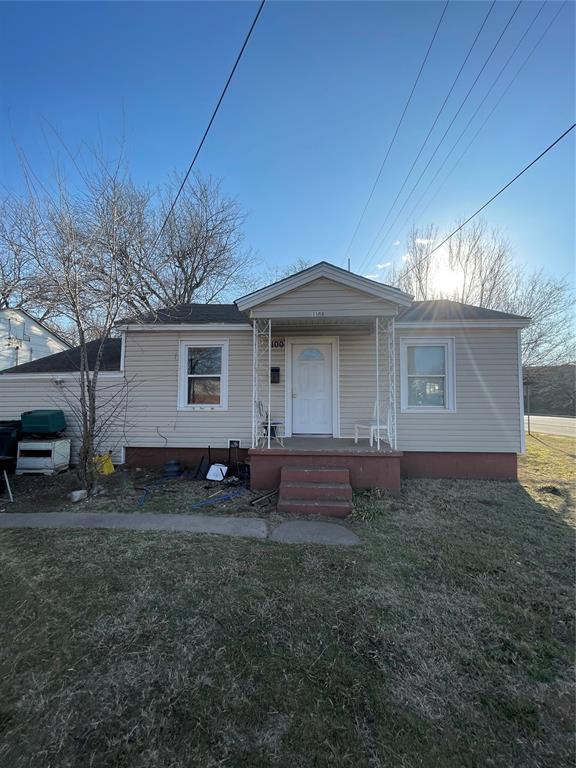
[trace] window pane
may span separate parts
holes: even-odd
[[[196,347],[188,349],[188,374],[204,375],[217,374],[221,374],[221,361],[222,351],[221,347]]]
[[[309,347],[302,351],[299,356],[299,360],[304,361],[324,361],[324,354],[319,350],[315,348]]]
[[[445,373],[445,348],[442,346],[409,346],[407,350],[408,354],[408,374],[424,376],[433,375],[441,375]]]
[[[408,382],[408,406],[420,406],[424,407],[428,406],[445,407],[445,382],[444,377],[427,378],[415,377],[409,377]]]
[[[201,378],[189,377],[188,382],[188,404],[220,405],[220,378],[214,377],[203,377]]]

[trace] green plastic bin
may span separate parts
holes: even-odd
[[[66,428],[66,424],[64,414],[62,410],[37,409],[25,412],[21,414],[21,428],[22,434],[54,435],[62,433]]]

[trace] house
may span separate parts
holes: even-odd
[[[44,357],[70,348],[69,344],[61,337],[22,309],[14,308],[0,309],[0,371],[24,363],[37,360]]]
[[[309,479],[330,480],[330,475],[314,474],[316,470],[344,471],[354,488],[383,487],[397,492],[401,476],[515,479],[517,453],[524,451],[524,436],[520,331],[529,324],[528,318],[448,301],[416,301],[401,291],[323,262],[238,299],[232,304],[210,305],[190,304],[159,310],[150,316],[119,324],[120,338],[107,341],[106,365],[100,381],[108,393],[113,384],[128,391],[122,417],[105,440],[117,459],[131,465],[159,464],[176,457],[191,465],[211,448],[212,459],[227,459],[229,445],[239,445],[243,455],[250,455],[252,487],[273,488],[292,473],[298,486],[298,472],[305,467]],[[23,408],[48,406],[65,383],[74,380],[78,354],[75,350],[16,367],[0,375],[0,418],[15,418]]]

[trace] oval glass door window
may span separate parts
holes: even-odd
[[[322,361],[325,359],[323,354],[319,349],[309,347],[303,350],[299,355],[299,361]]]

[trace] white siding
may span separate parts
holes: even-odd
[[[135,383],[131,398],[130,421],[132,426],[128,445],[138,447],[207,447],[227,447],[229,439],[242,439],[242,447],[250,447],[252,410],[252,331],[236,331],[228,332],[207,330],[202,332],[135,332],[126,334],[125,357],[126,376]],[[210,338],[229,338],[228,409],[219,411],[200,411],[178,410],[178,384],[179,344],[181,340],[191,341]]]
[[[129,446],[207,447],[227,447],[228,438],[241,439],[243,448],[251,445],[252,392],[252,332],[237,331],[229,333],[229,360],[228,409],[223,411],[177,411],[178,381],[178,349],[180,340],[224,336],[220,330],[200,333],[172,332],[126,333],[126,375],[137,382],[131,395]],[[324,336],[340,336],[340,393],[341,437],[352,437],[355,419],[372,417],[375,395],[374,335],[366,330],[347,330],[336,332],[330,328]],[[271,365],[280,367],[280,383],[272,385],[272,418],[284,419],[286,382],[285,348],[273,348]],[[308,332],[299,328],[293,336],[323,337],[317,330]],[[291,332],[274,331],[273,339],[287,339]],[[263,398],[266,408],[267,389]]]
[[[521,451],[517,329],[444,329],[417,328],[413,330],[397,329],[397,427],[398,449],[408,451],[516,452]],[[435,337],[453,337],[455,344],[455,368],[456,412],[402,413],[400,409],[400,378],[399,339],[410,336],[422,337],[428,335]]]
[[[322,312],[324,317],[365,317],[389,314],[396,314],[398,306],[379,298],[322,277],[262,304],[251,310],[252,317],[288,318],[295,317],[315,317],[314,313]]]
[[[119,460],[121,446],[154,447],[226,447],[228,439],[241,439],[243,448],[251,444],[252,393],[252,335],[250,331],[206,331],[201,332],[135,332],[126,334],[125,364],[126,382],[122,377],[102,379],[102,387],[127,386],[127,409],[115,421],[104,447],[114,451],[115,461]],[[452,336],[455,340],[456,411],[452,413],[401,413],[400,408],[400,365],[397,357],[397,424],[399,449],[409,451],[515,452],[521,449],[519,404],[517,331],[492,329],[474,330],[435,330],[418,328],[413,331],[398,329],[396,339],[408,336]],[[339,336],[339,349],[341,437],[352,437],[355,419],[371,418],[375,399],[375,338],[373,332],[365,328],[338,329],[331,327],[324,331],[281,328],[274,331],[273,338]],[[229,374],[228,409],[223,411],[178,411],[178,360],[180,340],[205,339],[211,335],[229,338]],[[21,412],[33,408],[58,407],[65,411],[74,438],[75,427],[61,390],[51,378],[25,379],[8,374],[0,377],[0,419],[18,418]],[[272,385],[273,418],[284,418],[286,374],[284,349],[272,349],[272,364],[281,368],[280,384]],[[106,398],[112,390],[102,389],[102,399]]]
[[[69,348],[45,328],[17,309],[5,309],[0,311],[0,371],[16,365],[32,361],[64,350]]]
[[[0,421],[18,419],[24,411],[35,409],[56,408],[64,411],[67,425],[67,437],[71,438],[72,461],[76,461],[79,445],[79,429],[73,414],[74,406],[79,390],[77,378],[63,374],[56,374],[52,377],[39,376],[34,379],[32,373],[25,378],[21,375],[5,374],[0,376]],[[99,380],[99,400],[101,404],[101,412],[109,414],[115,403],[120,405],[114,418],[110,419],[106,430],[98,441],[97,449],[103,452],[111,451],[115,462],[121,461],[121,449],[126,443],[130,425],[128,415],[137,416],[130,405],[130,392],[124,377],[119,374],[113,377],[107,376]]]

